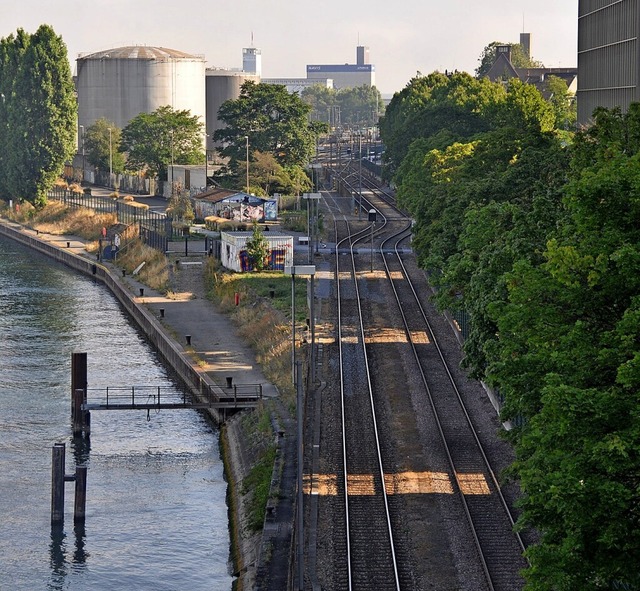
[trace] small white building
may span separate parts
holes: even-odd
[[[224,267],[237,272],[251,271],[253,267],[246,248],[246,243],[253,235],[252,230],[242,232],[221,232],[221,262]],[[293,266],[293,236],[267,231],[264,236],[269,245],[269,253],[267,269],[284,271],[285,266]]]

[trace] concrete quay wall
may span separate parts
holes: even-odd
[[[209,388],[222,395],[222,390],[203,372],[189,360],[183,352],[181,347],[166,335],[157,319],[148,311],[144,305],[136,301],[127,285],[104,265],[85,256],[77,255],[69,249],[59,247],[41,239],[37,236],[26,232],[22,226],[0,219],[0,233],[53,259],[76,271],[100,281],[107,286],[140,327],[155,347],[188,387],[194,396],[199,397]],[[207,409],[218,425],[222,422],[222,415],[215,409]]]

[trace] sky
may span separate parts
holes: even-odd
[[[520,32],[531,33],[531,56],[548,67],[575,67],[577,63],[577,1],[559,0],[367,0],[185,0],[0,0],[0,37],[4,38],[21,28],[33,34],[41,24],[50,25],[66,44],[73,73],[78,56],[123,46],[138,45],[157,46],[204,56],[207,67],[242,68],[242,47],[256,47],[262,51],[262,77],[306,78],[306,64],[352,64],[356,62],[356,45],[369,46],[371,64],[375,65],[377,87],[384,96],[403,89],[416,72],[427,74],[434,71],[457,70],[474,73],[484,47],[494,41],[518,43]]]

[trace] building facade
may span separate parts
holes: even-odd
[[[249,48],[243,48],[243,65],[242,70],[247,73],[261,76],[262,70],[262,62],[261,49],[251,47]]]
[[[589,125],[593,112],[598,107],[620,107],[625,113],[630,103],[640,100],[640,47],[638,39],[640,32],[640,0],[579,0],[578,7],[578,125]]]
[[[320,81],[332,78],[335,89],[350,88],[362,86],[375,86],[375,66],[369,62],[369,48],[365,46],[358,46],[356,49],[356,64],[346,64],[326,65],[314,64],[306,66],[306,71],[307,79]]]

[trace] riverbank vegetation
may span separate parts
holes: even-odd
[[[413,79],[403,91],[395,94],[380,125],[386,152],[386,174],[396,182],[398,201],[415,218],[414,243],[420,261],[436,287],[439,306],[467,316],[471,327],[465,342],[465,362],[472,374],[493,386],[505,400],[501,416],[516,426],[509,434],[518,455],[510,474],[519,480],[523,493],[518,527],[533,527],[540,533],[540,542],[526,550],[531,566],[525,572],[527,591],[640,589],[640,574],[631,566],[640,560],[640,352],[640,105],[632,103],[627,114],[602,109],[595,112],[593,126],[574,134],[562,129],[562,106],[546,100],[534,87],[517,81],[495,84],[458,73],[448,76],[436,73]]]

